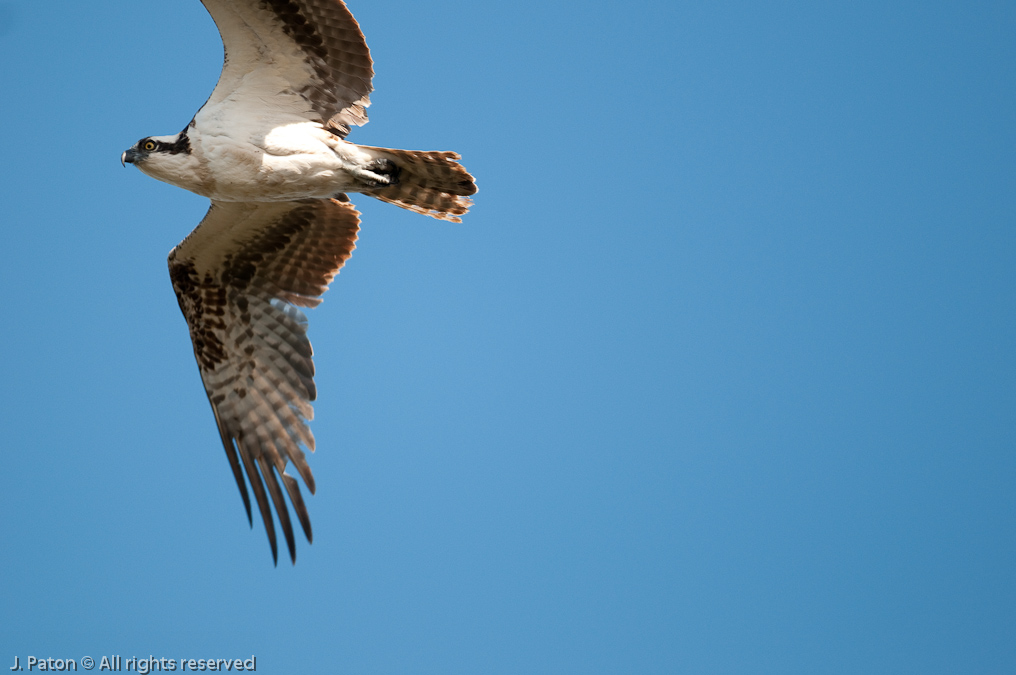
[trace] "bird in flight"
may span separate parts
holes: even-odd
[[[201,224],[168,254],[170,278],[189,329],[199,370],[231,469],[252,526],[251,505],[244,472],[258,505],[276,564],[278,555],[271,503],[295,564],[295,541],[284,489],[309,543],[313,533],[299,484],[285,469],[291,463],[312,495],[316,485],[303,450],[316,447],[308,426],[316,393],[311,346],[306,334],[307,320],[300,307],[316,307],[328,285],[354,251],[360,217],[345,194],[358,192],[421,214],[456,222],[468,211],[477,186],[454,152],[401,150],[357,145],[344,140],[352,126],[366,124],[373,74],[372,59],[360,28],[342,0],[201,0],[220,31],[225,51],[223,71],[210,97],[180,134],[143,137],[120,158],[152,177],[210,198],[211,205]]]

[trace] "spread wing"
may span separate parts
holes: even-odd
[[[366,124],[373,73],[370,53],[358,24],[341,0],[201,0],[219,29],[225,47],[225,64],[218,83],[209,100],[214,105],[231,100],[250,101],[262,97],[271,99],[274,107],[281,107],[330,127],[344,137],[352,125]]]
[[[307,318],[298,307],[316,307],[329,283],[355,249],[360,216],[349,202],[334,200],[306,200],[297,202],[241,203],[213,202],[202,223],[169,254],[170,276],[182,311],[188,323],[199,370],[214,413],[219,432],[250,521],[251,507],[243,476],[244,470],[254,493],[270,541],[273,557],[277,562],[277,546],[269,497],[273,503],[293,561],[296,557],[293,530],[280,484],[280,478],[308,540],[313,540],[309,519],[297,480],[284,471],[290,461],[312,494],[315,490],[314,479],[301,446],[313,451],[315,441],[306,423],[314,416],[311,403],[316,397],[311,345],[306,335]]]

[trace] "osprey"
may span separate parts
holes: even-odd
[[[410,151],[356,145],[345,140],[351,126],[366,124],[373,72],[370,54],[358,24],[341,0],[201,0],[219,29],[226,50],[223,70],[211,96],[180,134],[145,137],[120,158],[148,175],[212,199],[209,211],[198,227],[168,254],[170,277],[189,330],[199,370],[231,468],[252,526],[251,507],[244,472],[256,499],[276,563],[278,554],[270,498],[295,564],[295,543],[284,488],[309,543],[313,533],[298,481],[285,470],[290,462],[313,495],[316,485],[302,448],[314,451],[314,438],[308,427],[316,394],[311,346],[306,335],[307,319],[299,307],[314,307],[355,247],[360,218],[345,193],[358,192],[434,218],[459,222],[476,190],[472,176],[459,164],[457,153]]]

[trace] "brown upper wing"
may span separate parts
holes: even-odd
[[[352,125],[366,124],[373,71],[370,53],[358,24],[341,0],[202,0],[219,29],[225,47],[225,62],[222,74],[209,103],[220,103],[231,97],[246,100],[245,94],[270,96],[274,99],[281,94],[298,95],[310,105],[313,120],[329,126],[344,136]]]
[[[336,200],[308,200],[297,202],[242,203],[214,202],[204,220],[169,256],[170,275],[182,312],[187,320],[201,376],[210,401],[223,444],[250,519],[251,507],[242,472],[251,483],[276,561],[277,547],[269,499],[273,502],[294,563],[296,554],[293,531],[279,479],[284,486],[309,542],[312,538],[311,526],[297,481],[284,470],[291,461],[312,494],[316,486],[302,448],[314,449],[314,439],[306,423],[314,416],[311,403],[316,397],[311,345],[306,335],[306,318],[297,306],[312,307],[320,303],[320,296],[351,254],[357,238],[359,215],[349,203]]]

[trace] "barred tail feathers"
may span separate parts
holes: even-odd
[[[455,222],[461,222],[461,216],[467,213],[473,201],[467,197],[476,193],[477,189],[473,178],[458,161],[461,157],[457,153],[444,151],[415,151],[359,146],[378,158],[388,159],[399,167],[397,184],[385,187],[368,189],[362,193],[414,212],[440,219]]]

